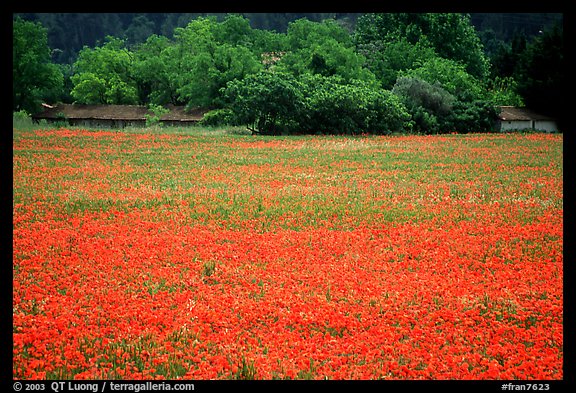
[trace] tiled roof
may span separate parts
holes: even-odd
[[[43,111],[32,116],[38,119],[57,119],[63,116],[68,119],[85,120],[109,120],[142,121],[146,120],[146,114],[153,114],[146,106],[126,105],[96,105],[74,104],[58,104],[51,107],[45,106]],[[166,108],[171,111],[161,116],[160,120],[183,121],[197,121],[201,120],[206,110],[199,110],[185,111],[184,107],[171,105]]]
[[[532,111],[526,108],[517,107],[509,106],[501,106],[500,111],[499,118],[504,121],[523,120],[552,120],[550,117],[539,114]]]

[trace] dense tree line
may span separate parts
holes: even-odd
[[[175,28],[184,27],[192,20],[200,16],[214,16],[221,21],[226,14],[192,13],[20,13],[14,15],[25,20],[41,23],[48,31],[48,43],[52,51],[52,60],[58,64],[70,64],[74,62],[78,53],[85,45],[91,47],[101,44],[107,35],[125,39],[130,46],[143,42],[152,34],[163,35],[171,39]],[[538,13],[472,13],[470,21],[477,31],[489,56],[504,47],[509,47],[514,37],[521,36],[528,39],[562,21],[562,14]],[[344,25],[351,32],[354,28],[360,13],[242,13],[250,22],[252,28],[285,33],[290,22],[303,18],[317,22],[327,19],[333,19]]]
[[[525,103],[553,115],[563,81],[563,44],[560,24],[528,41],[516,33],[510,45],[503,45],[491,52],[485,50],[485,41],[471,23],[470,14],[372,14],[339,16],[317,14],[318,21],[302,18],[289,21],[285,29],[253,28],[255,22],[242,15],[197,16],[181,27],[176,20],[171,34],[158,34],[159,29],[167,29],[169,18],[153,20],[144,15],[134,16],[122,34],[108,36],[94,45],[83,45],[72,64],[56,64],[47,42],[48,31],[41,23],[25,21],[18,16],[14,19],[14,110],[35,111],[41,100],[107,104],[138,104],[156,107],[171,104],[214,109],[206,117],[206,123],[244,124],[259,133],[330,132],[365,132],[382,133],[400,130],[430,133],[483,131],[492,129],[496,114],[495,105],[521,105]],[[112,26],[122,20],[122,14],[109,14]]]
[[[53,51],[52,56],[53,61],[58,64],[73,64],[80,50],[85,46],[93,47],[102,44],[107,36],[113,36],[125,40],[128,47],[144,42],[150,35],[154,34],[172,38],[176,28],[186,26],[190,21],[200,17],[214,16],[220,22],[226,17],[226,13],[21,13],[14,16],[22,19],[41,23],[48,31],[48,44]],[[298,19],[305,18],[311,21],[320,21],[331,18],[352,29],[359,14],[355,13],[242,13],[241,15],[248,19],[252,28],[280,32],[286,32],[289,23]]]

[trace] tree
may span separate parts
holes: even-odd
[[[491,73],[492,78],[506,78],[513,77],[522,55],[526,49],[527,41],[525,34],[517,33],[513,35],[510,44],[499,40],[498,45],[494,45],[494,48],[490,56],[491,66],[492,64]]]
[[[403,39],[414,45],[428,46],[433,49],[438,56],[447,59],[463,64],[466,71],[478,79],[482,80],[488,76],[489,68],[489,63],[483,51],[482,44],[470,20],[470,16],[465,14],[445,13],[398,13],[394,14],[366,14],[358,19],[355,36],[355,43],[359,49],[368,44],[375,43],[382,48],[387,43],[393,42]]]
[[[281,40],[276,33],[263,33],[252,30],[246,18],[230,14],[219,23],[215,17],[200,17],[190,22],[184,27],[175,29],[173,40],[160,36],[150,36],[148,40],[135,48],[133,71],[139,87],[140,99],[143,103],[162,105],[169,103],[191,107],[219,107],[220,91],[230,80],[241,79],[262,69],[263,65],[260,60],[262,53],[267,50],[279,50],[283,48]]]
[[[457,132],[461,133],[482,132],[490,132],[494,130],[498,114],[496,107],[490,101],[482,100],[474,100],[470,102],[458,101],[455,102],[453,109],[444,126],[444,132]]]
[[[426,61],[419,66],[410,70],[400,72],[398,76],[415,77],[424,80],[432,84],[437,84],[460,100],[469,102],[473,100],[485,99],[486,95],[483,83],[468,73],[463,65],[455,61],[438,57],[434,57]]]
[[[565,97],[565,76],[564,51],[562,27],[557,25],[550,30],[544,32],[530,43],[522,54],[514,77],[518,82],[518,91],[523,98],[526,105],[534,110],[557,118],[562,124],[565,114],[563,110]]]
[[[13,111],[24,110],[32,114],[38,110],[43,99],[50,96],[58,96],[63,90],[63,75],[60,69],[50,61],[50,50],[47,44],[47,31],[41,24],[24,21],[18,18],[13,23]]]
[[[199,18],[191,22],[184,28],[175,29],[175,43],[179,60],[177,90],[180,98],[188,107],[199,106],[214,106],[220,90],[227,82],[236,79],[241,79],[260,70],[262,66],[255,53],[244,45],[250,45],[250,27],[236,16],[232,16],[225,19],[221,27],[215,18]]]
[[[426,125],[426,128],[438,130],[437,132],[480,132],[493,130],[497,115],[493,98],[487,91],[483,83],[466,72],[463,65],[451,60],[436,57],[427,61],[417,68],[399,73],[401,77],[416,78],[441,88],[454,97],[451,110],[448,114],[442,113],[432,107],[421,106],[425,111],[417,110],[412,112],[418,116],[412,118],[417,124]]]
[[[488,82],[488,89],[489,101],[498,106],[515,106],[520,107],[524,106],[524,102],[521,96],[518,94],[517,89],[518,84],[514,78],[510,76],[508,77],[503,77],[495,76]]]
[[[350,134],[373,133],[383,134],[404,129],[410,116],[398,98],[389,91],[383,90],[363,81],[346,82],[342,77],[336,76],[327,77],[317,74],[304,74],[297,77],[290,73],[271,71],[263,71],[257,74],[251,75],[242,80],[233,80],[223,92],[229,112],[217,114],[228,116],[237,124],[244,124],[255,133],[275,135],[283,133],[324,133],[337,134],[346,133]]]
[[[489,59],[485,56],[483,46],[479,37],[474,27],[470,21],[470,15],[466,14],[448,13],[433,13],[426,14],[428,21],[428,29],[424,29],[424,32],[431,42],[439,56],[456,61],[464,65],[467,72],[480,80],[484,80],[489,74]]]
[[[230,81],[223,92],[235,122],[239,124],[246,124],[248,129],[255,133],[273,135],[277,135],[283,132],[291,132],[297,127],[298,121],[302,116],[304,109],[304,98],[303,94],[304,86],[300,83],[289,73],[264,71],[250,75],[243,79],[238,79]]]
[[[329,19],[321,22],[317,22],[311,21],[305,18],[302,18],[290,23],[288,27],[287,34],[289,45],[291,50],[297,50],[309,47],[312,45],[328,40],[334,40],[346,47],[352,47],[353,45],[351,38],[348,32],[333,20]]]
[[[93,104],[138,104],[138,94],[136,84],[132,74],[132,53],[125,48],[122,40],[109,36],[105,45],[93,49],[86,47],[80,52],[77,60],[74,65],[75,73],[71,78],[74,85],[71,94],[78,103]]]
[[[121,16],[132,14],[104,13],[39,13],[21,14],[23,19],[36,22],[40,22],[47,30],[48,40],[48,46],[53,49],[52,60],[57,64],[66,64],[70,65],[76,60],[78,53],[84,46],[93,47],[99,44],[107,35],[121,37],[124,31],[122,25]]]
[[[145,42],[137,45],[134,51],[134,60],[132,68],[134,77],[138,86],[139,102],[143,104],[149,103],[154,105],[179,104],[179,96],[177,92],[178,86],[178,73],[180,68],[178,51],[174,44],[167,38],[163,36],[151,35]]]
[[[223,21],[214,26],[214,37],[217,42],[229,44],[233,46],[238,46],[251,47],[254,40],[254,30],[251,28],[249,20],[242,16],[235,14],[227,14]]]
[[[320,75],[305,74],[300,80],[305,87],[304,93],[306,98],[305,113],[300,119],[300,130],[307,132],[319,132],[331,134],[360,134],[365,133],[386,134],[407,129],[410,116],[399,99],[389,91],[378,88],[372,84],[359,80],[349,82],[338,76],[324,77]]]
[[[398,77],[400,71],[408,70],[418,66],[430,59],[437,56],[433,48],[422,42],[410,43],[406,37],[399,37],[396,39],[387,41],[377,40],[358,45],[358,51],[367,59],[366,63],[366,67],[373,72],[376,77],[381,83],[383,88],[390,89],[394,86]]]
[[[305,19],[299,19],[289,25],[287,35],[288,51],[278,63],[278,67],[284,71],[299,75],[309,73],[327,76],[337,75],[343,77],[346,81],[361,80],[376,83],[375,77],[369,70],[364,67],[365,60],[363,56],[356,52],[349,34],[344,28],[332,20],[326,20],[322,22],[312,22]]]
[[[154,32],[155,26],[153,22],[148,19],[145,15],[135,15],[130,24],[124,33],[130,46],[146,41]]]
[[[437,83],[432,84],[416,77],[399,77],[392,91],[400,98],[407,108],[412,117],[414,131],[433,134],[443,132],[448,118],[451,113],[456,102],[456,98]]]

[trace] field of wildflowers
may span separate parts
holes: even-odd
[[[551,380],[563,378],[563,135],[542,134],[487,134],[365,137],[313,136],[279,138],[182,132],[99,131],[76,129],[13,130],[13,378],[24,379],[505,379]]]

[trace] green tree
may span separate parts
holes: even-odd
[[[399,72],[417,67],[426,61],[437,56],[433,48],[427,44],[420,41],[413,44],[405,37],[399,37],[396,39],[384,41],[382,40],[376,40],[363,44],[358,44],[358,51],[367,59],[366,63],[366,67],[373,72],[376,77],[381,83],[383,88],[390,89],[395,85]]]
[[[426,110],[426,114],[420,110],[421,118],[412,118],[417,123],[424,124],[428,123],[426,127],[432,129],[436,129],[440,132],[480,132],[493,130],[497,114],[495,109],[494,96],[490,96],[483,83],[471,75],[467,73],[463,65],[451,60],[437,57],[427,61],[417,68],[399,73],[401,77],[416,78],[425,81],[429,84],[440,87],[455,98],[450,113],[446,115],[433,110]]]
[[[311,21],[305,18],[302,18],[290,23],[287,31],[288,43],[291,50],[296,50],[306,48],[326,40],[333,40],[347,47],[352,47],[353,43],[349,34],[341,25],[337,24],[334,20],[328,19],[321,22],[317,22]]]
[[[470,102],[458,101],[454,104],[453,109],[443,127],[444,132],[457,132],[461,133],[482,132],[489,132],[494,131],[498,113],[496,108],[490,101],[482,100],[474,100]]]
[[[283,132],[291,132],[296,128],[304,110],[304,86],[288,73],[264,71],[250,75],[243,79],[237,79],[229,82],[223,93],[231,111],[234,121],[238,124],[246,124],[248,129],[255,133],[273,135],[277,135]]]
[[[27,22],[17,17],[13,22],[13,111],[25,110],[30,113],[36,112],[40,107],[41,101],[47,97],[58,97],[62,92],[64,80],[62,70],[50,61],[50,49],[47,43],[47,33],[40,23]]]
[[[489,70],[490,66],[488,58],[486,57],[482,43],[474,27],[471,23],[469,14],[447,13],[431,13],[426,15],[428,22],[424,24],[423,31],[431,42],[439,56],[456,61],[464,65],[467,72],[479,80],[484,80],[489,74]]]
[[[140,101],[160,105],[169,103],[191,107],[219,107],[219,90],[233,79],[241,79],[250,74],[258,72],[263,66],[259,59],[264,46],[276,47],[274,43],[267,42],[267,38],[273,35],[260,35],[252,29],[245,18],[235,15],[229,15],[219,23],[216,17],[199,17],[189,23],[184,27],[175,29],[173,41],[165,37],[153,35],[135,48],[133,71],[139,87]]]
[[[93,104],[138,104],[138,93],[136,84],[131,71],[133,54],[125,48],[122,40],[108,36],[106,44],[93,49],[86,47],[80,52],[77,60],[74,65],[75,74],[71,78],[74,85],[71,94],[78,103]]]
[[[145,15],[136,15],[132,20],[130,24],[126,30],[124,34],[130,47],[136,44],[146,41],[154,32],[155,26],[153,22],[148,19]]]
[[[546,31],[531,42],[521,56],[514,78],[518,81],[518,91],[523,98],[526,106],[547,115],[558,118],[559,122],[564,123],[565,114],[564,109],[565,91],[565,73],[563,33],[561,25],[557,25]]]
[[[413,126],[414,131],[433,134],[443,132],[447,120],[451,113],[456,102],[456,98],[437,83],[432,84],[416,77],[399,77],[392,91],[400,98],[405,105],[412,118]]]
[[[199,18],[191,22],[184,28],[175,29],[175,42],[179,61],[177,91],[181,100],[187,103],[187,107],[215,105],[220,89],[225,86],[227,82],[236,79],[241,79],[260,70],[262,65],[256,54],[246,47],[250,36],[247,32],[246,25],[239,21],[237,16],[230,16],[220,25],[215,18]]]
[[[405,39],[413,45],[427,46],[433,49],[438,56],[463,64],[466,71],[478,79],[482,80],[488,76],[489,70],[489,62],[484,53],[482,44],[470,20],[470,16],[466,14],[444,13],[398,13],[394,14],[366,14],[359,18],[356,26],[355,39],[356,45],[360,48],[373,42],[382,47],[387,43]]]
[[[325,77],[317,74],[306,74],[300,79],[305,88],[304,93],[306,98],[305,113],[300,119],[300,130],[308,132],[319,132],[331,134],[359,134],[363,133],[386,134],[396,131],[405,130],[409,127],[408,121],[410,116],[399,99],[389,91],[378,88],[372,84],[359,80],[348,82],[338,76]]]
[[[324,76],[330,76],[337,75],[343,77],[346,81],[359,80],[376,83],[376,79],[372,73],[364,67],[365,60],[363,56],[356,51],[349,34],[344,28],[332,20],[326,20],[322,22],[312,22],[305,19],[300,19],[289,24],[287,35],[288,51],[278,63],[278,67],[284,71],[299,75],[307,73],[318,74]]]
[[[179,52],[173,43],[167,38],[163,36],[151,35],[146,41],[136,46],[134,50],[134,59],[132,68],[134,77],[138,86],[139,102],[142,104],[150,103],[156,105],[177,104],[181,104],[177,91],[178,87],[178,73],[181,68]]]
[[[254,30],[251,28],[249,20],[240,15],[234,14],[227,14],[223,21],[214,25],[214,37],[217,42],[224,44],[229,44],[233,46],[242,46],[250,48],[253,44],[254,40]]]
[[[217,114],[221,116],[229,116],[235,124],[244,124],[255,133],[275,135],[283,133],[314,133],[347,134],[375,133],[382,134],[403,129],[407,126],[410,116],[398,98],[391,92],[374,87],[372,84],[361,81],[346,82],[340,75],[327,77],[317,74],[304,74],[297,77],[290,73],[273,71],[263,71],[243,79],[231,81],[223,92],[227,102],[229,112]]]
[[[426,61],[416,68],[400,72],[399,76],[415,77],[426,81],[432,84],[437,84],[460,100],[465,101],[469,101],[486,98],[486,92],[482,82],[467,72],[463,65],[455,61],[439,57],[435,57]]]
[[[491,71],[491,76],[494,78],[499,77],[504,78],[513,77],[521,57],[527,46],[527,40],[524,34],[517,33],[513,35],[510,43],[508,43],[501,41],[499,43],[493,51],[490,60],[492,66]]]
[[[500,106],[516,106],[520,107],[524,106],[524,102],[522,98],[518,93],[517,82],[512,76],[504,77],[494,76],[488,83],[488,99],[493,105]]]

